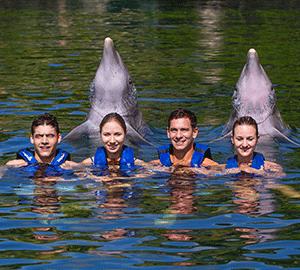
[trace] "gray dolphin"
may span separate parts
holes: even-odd
[[[237,82],[236,87],[232,99],[233,110],[229,119],[222,132],[222,137],[226,137],[231,134],[232,127],[236,119],[242,116],[251,116],[257,121],[259,133],[263,136],[267,135],[273,138],[290,142],[297,144],[288,137],[290,130],[287,124],[285,124],[276,105],[276,95],[271,82],[263,68],[259,62],[258,54],[255,49],[251,48],[247,55],[247,61]]]
[[[103,56],[90,88],[91,92],[90,97],[90,102],[91,106],[88,114],[83,123],[78,126],[65,136],[63,140],[70,141],[78,140],[84,138],[99,138],[99,125],[105,115],[112,112],[117,112],[123,117],[126,123],[128,131],[128,135],[131,141],[148,142],[143,138],[146,134],[151,132],[143,117],[137,101],[137,92],[129,72],[118,52],[115,50],[113,41],[111,38],[107,37],[104,42]]]

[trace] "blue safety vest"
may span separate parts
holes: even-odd
[[[17,152],[17,159],[23,159],[29,164],[34,164],[38,163],[34,156],[34,152],[32,152],[29,148],[25,148],[20,150]],[[53,160],[50,165],[57,166],[61,165],[62,164],[67,160],[70,160],[70,154],[67,152],[60,149],[57,149],[55,158]]]
[[[194,143],[194,151],[190,165],[192,167],[200,167],[202,162],[205,156],[206,158],[212,159],[210,148],[200,143]],[[157,149],[159,158],[162,165],[167,166],[172,166],[171,158],[170,157],[170,153],[172,150],[172,143],[168,145],[162,146]]]
[[[120,161],[120,169],[123,170],[130,170],[134,168],[134,151],[130,148],[124,145],[123,148]],[[107,163],[107,158],[105,150],[106,149],[102,146],[103,147],[99,147],[96,152],[94,158],[94,166],[97,168],[103,169],[104,170],[108,168]]]
[[[262,165],[264,168],[264,159],[263,155],[257,152],[254,152],[253,155],[253,159],[252,163],[250,167],[256,169],[260,169]],[[233,157],[228,159],[225,169],[238,168],[237,155],[236,155]]]
[[[66,160],[70,160],[70,154],[67,152],[60,149],[57,149],[55,158],[52,160],[51,164],[47,164],[47,168],[45,170],[45,176],[54,176],[66,174],[70,174],[71,171],[60,168],[60,165],[64,163]],[[29,148],[25,148],[20,150],[17,152],[17,159],[24,159],[28,164],[25,169],[25,172],[34,177],[37,171],[41,166],[34,156],[34,152],[32,152]]]

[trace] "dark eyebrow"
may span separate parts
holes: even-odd
[[[34,136],[42,136],[46,135],[44,136],[54,135],[55,137],[55,133],[39,134],[41,133],[34,133]]]

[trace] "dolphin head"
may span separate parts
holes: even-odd
[[[127,111],[131,107],[137,106],[137,93],[129,72],[118,52],[115,50],[113,41],[111,38],[107,37],[104,42],[103,56],[90,89],[91,91],[90,99],[92,107],[96,107],[98,112],[105,114],[113,111],[125,116]]]
[[[271,82],[263,68],[259,62],[258,55],[255,49],[250,49],[247,55],[247,62],[244,67],[236,85],[236,88],[233,96],[232,103],[234,110],[236,111],[237,117],[239,117],[247,115],[252,116],[256,120],[258,124],[263,123],[273,112],[274,108],[276,105],[276,96]]]
[[[113,41],[111,38],[107,37],[104,42],[103,56],[92,83],[90,87],[91,92],[90,97],[91,108],[83,123],[76,127],[68,134],[64,138],[64,140],[71,141],[78,140],[82,138],[95,139],[96,141],[99,137],[99,126],[104,116],[111,112],[115,112],[121,115],[124,119],[126,123],[128,131],[128,135],[134,142],[137,141],[145,142],[144,136],[149,133],[151,135],[151,131],[143,117],[137,101],[137,92],[129,72],[125,64],[117,51],[115,50]]]
[[[290,140],[284,135],[289,133],[288,125],[285,124],[276,105],[276,95],[271,82],[263,68],[259,62],[258,55],[255,49],[249,49],[247,56],[247,61],[236,84],[236,88],[233,95],[232,100],[233,109],[230,117],[222,132],[222,136],[225,137],[231,133],[232,127],[236,119],[243,116],[250,116],[255,119],[258,125],[258,130],[261,135],[268,135],[274,138],[282,137],[286,140]]]
[[[267,157],[271,157],[269,160],[272,160],[272,152],[271,149],[273,148],[272,141],[283,141],[295,145],[300,146],[297,142],[290,138],[290,130],[288,125],[284,122],[276,105],[276,95],[271,82],[263,68],[259,62],[258,55],[255,49],[249,49],[247,56],[247,61],[237,82],[236,87],[232,99],[232,103],[233,109],[226,125],[224,126],[221,139],[227,137],[231,134],[233,125],[236,119],[243,116],[250,116],[255,119],[258,125],[258,133],[262,136],[258,145],[264,145],[259,151],[263,153]],[[269,147],[268,152],[263,148]]]

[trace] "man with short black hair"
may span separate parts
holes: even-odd
[[[14,166],[18,167],[41,163],[57,166],[67,163],[69,165],[74,162],[70,162],[70,154],[67,152],[60,149],[57,149],[57,145],[61,142],[61,135],[59,132],[59,126],[56,118],[52,115],[48,113],[45,113],[35,118],[31,126],[31,132],[30,141],[34,146],[34,152],[27,148],[22,149],[17,152],[17,159],[7,162],[6,165],[10,166]]]
[[[166,166],[179,165],[183,166],[200,167],[200,166],[207,167],[216,165],[220,165],[218,163],[213,161],[211,155],[210,148],[202,144],[198,143],[194,143],[194,139],[198,136],[197,120],[194,113],[190,111],[185,109],[180,108],[173,111],[170,115],[168,121],[167,134],[171,141],[171,144],[159,147],[158,150],[159,159],[151,162],[151,163],[156,164],[160,164]]]

